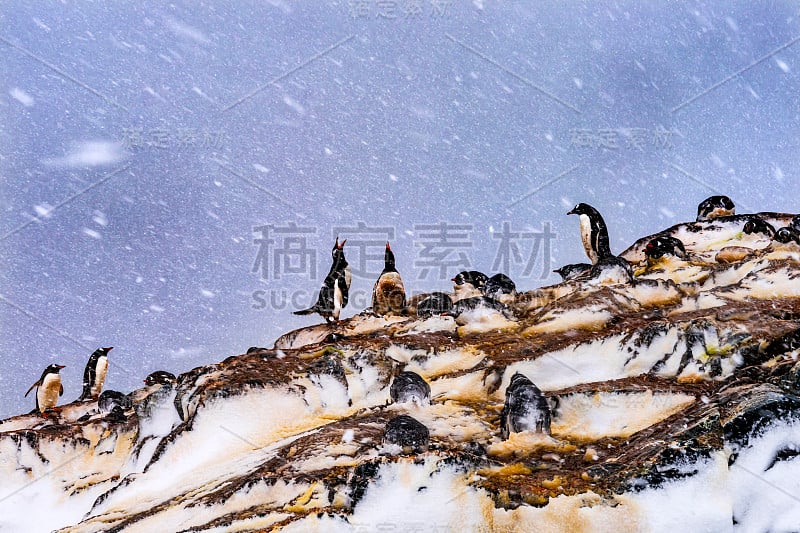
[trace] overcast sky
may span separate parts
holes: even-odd
[[[451,288],[450,277],[467,266],[487,272],[505,271],[525,290],[558,281],[551,269],[584,259],[576,218],[564,215],[579,200],[603,212],[617,254],[638,238],[694,217],[698,202],[712,194],[730,194],[740,211],[797,211],[800,150],[800,23],[795,2],[583,3],[412,1],[273,2],[173,2],[168,6],[79,1],[42,6],[13,0],[0,6],[0,177],[2,181],[0,233],[0,417],[29,411],[35,403],[22,395],[49,362],[63,363],[64,402],[77,398],[87,356],[98,346],[115,346],[107,387],[130,392],[151,371],[162,369],[177,373],[239,353],[254,345],[270,346],[280,333],[321,320],[317,316],[295,317],[289,312],[310,302],[328,269],[334,236],[348,237],[347,255],[357,272],[346,317],[364,308],[381,263],[383,241],[390,239],[408,291]]]

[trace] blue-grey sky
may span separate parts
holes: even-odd
[[[447,289],[460,263],[490,273],[505,269],[523,290],[558,281],[541,273],[584,258],[576,219],[564,214],[578,200],[592,204],[604,214],[616,253],[641,236],[694,217],[697,203],[710,194],[728,193],[743,212],[753,210],[797,211],[800,153],[800,10],[795,2],[533,2],[376,0],[374,1],[173,2],[168,5],[117,2],[5,3],[0,8],[0,213],[0,418],[32,409],[34,400],[21,396],[49,362],[63,363],[64,402],[78,397],[84,364],[94,348],[115,345],[107,387],[129,392],[154,369],[181,372],[273,341],[281,333],[319,320],[290,315],[291,308],[308,303],[328,269],[334,235],[350,238],[348,259],[360,267],[360,251],[380,257],[383,240],[390,236],[408,291]],[[369,260],[353,284],[353,299],[345,317],[364,308],[381,261]],[[256,264],[261,246],[269,262]],[[512,240],[501,239],[505,223]],[[253,230],[271,225],[269,235]]]

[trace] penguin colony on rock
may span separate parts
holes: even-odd
[[[469,322],[475,314],[496,313],[507,319],[514,319],[512,308],[517,293],[515,284],[507,275],[499,273],[489,277],[479,271],[463,271],[452,278],[453,293],[435,292],[407,300],[403,281],[396,267],[394,254],[388,241],[385,248],[384,268],[373,287],[371,313],[378,316],[413,315],[424,318],[435,316],[453,317],[459,325]],[[555,270],[565,281],[632,281],[635,274],[629,262],[611,252],[607,227],[600,213],[588,204],[580,203],[567,213],[579,215],[581,240],[590,262],[565,265]],[[500,417],[500,431],[503,439],[508,439],[511,434],[526,431],[550,435],[551,408],[545,395],[529,378],[520,373],[514,373],[505,392],[505,400]],[[293,312],[297,315],[319,314],[329,323],[339,321],[342,311],[348,304],[352,275],[344,251],[345,239],[340,243],[337,237],[331,252],[332,263],[313,307]],[[109,348],[100,348],[92,353],[85,368],[81,401],[98,401],[98,410],[114,419],[124,419],[124,412],[132,408],[132,397],[115,391],[102,391],[107,372]],[[429,430],[411,415],[403,414],[391,419],[385,426],[384,443],[401,447],[407,453],[426,451],[429,441]],[[430,385],[417,373],[405,371],[395,376],[390,386],[391,403],[419,407],[431,404]],[[36,388],[36,412],[46,414],[57,410],[57,399],[64,394],[59,372],[64,366],[52,363],[43,372],[39,380],[31,386],[26,395]],[[684,242],[670,235],[660,235],[649,241],[643,249],[648,269],[657,267],[670,257],[684,262],[689,259]],[[775,242],[800,244],[800,215],[794,217],[788,226],[777,229],[756,215],[746,218],[742,232],[748,235],[761,235]],[[735,206],[728,196],[713,196],[698,204],[696,222],[706,222],[735,216]],[[143,380],[146,386],[159,386],[170,390],[177,378],[169,372],[156,371]],[[147,406],[137,406],[137,410],[147,411]],[[248,352],[260,350],[254,346]]]

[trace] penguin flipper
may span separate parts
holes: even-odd
[[[41,385],[41,380],[40,380],[31,385],[31,386],[25,394],[24,397],[27,397],[30,392],[35,388]]]
[[[316,312],[316,309],[314,307],[306,309],[292,312],[295,315],[307,315],[312,314]]]
[[[60,384],[60,387],[59,396],[63,396],[64,388],[63,389],[63,384]]]

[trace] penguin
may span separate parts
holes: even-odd
[[[581,236],[583,246],[592,264],[596,264],[599,260],[612,255],[610,248],[608,231],[605,223],[599,212],[593,207],[584,203],[579,203],[572,210],[567,213],[569,215],[575,214],[579,215]]]
[[[393,380],[390,387],[390,397],[393,403],[413,403],[419,406],[430,404],[430,400],[431,390],[429,384],[420,376],[416,372],[404,371],[397,375]]]
[[[438,316],[449,312],[453,307],[453,302],[451,298],[448,294],[441,292],[433,292],[417,304],[416,309],[417,316],[422,317]]]
[[[513,302],[516,296],[516,286],[512,279],[506,275],[501,273],[497,273],[488,279],[485,283],[482,289],[482,293],[486,296],[497,300],[503,303],[509,304]]]
[[[727,196],[721,195],[715,195],[704,200],[698,205],[696,221],[698,222],[709,221],[713,219],[725,216],[731,216],[735,214],[735,206],[731,199]]]
[[[793,242],[800,245],[800,230],[794,228],[790,226],[787,227],[783,227],[777,230],[775,234],[774,240],[781,243],[786,244]]]
[[[795,215],[790,222],[789,227],[790,227],[796,230],[800,231],[800,215]]]
[[[570,264],[563,266],[558,269],[553,270],[553,272],[557,273],[562,277],[562,281],[568,281],[572,280],[591,269],[592,265],[588,263],[578,263],[574,264]]]
[[[401,313],[405,306],[405,292],[402,279],[395,266],[395,258],[388,241],[385,248],[385,267],[374,285],[372,295],[372,308],[373,312],[379,315],[384,315]]]
[[[413,417],[406,415],[401,415],[392,419],[386,424],[383,441],[384,444],[396,445],[402,447],[404,453],[418,453],[426,451],[429,445],[430,435],[428,428]]]
[[[756,233],[760,233],[770,239],[773,239],[775,235],[775,228],[767,222],[759,217],[753,216],[744,224],[743,233],[750,235]]]
[[[454,284],[454,292],[453,301],[457,301],[463,299],[482,295],[482,290],[488,278],[486,275],[478,271],[462,271],[451,280]]]
[[[342,309],[347,306],[349,295],[349,288],[352,277],[351,271],[344,254],[343,249],[346,239],[339,243],[337,237],[335,246],[332,251],[333,263],[329,272],[324,281],[318,295],[317,302],[308,309],[292,312],[296,315],[306,315],[314,313],[320,314],[327,322],[338,321]]]
[[[632,281],[633,277],[633,271],[631,265],[624,259],[613,255],[601,259],[593,266],[589,272],[590,283],[610,284],[625,283]]]
[[[111,413],[115,408],[119,408],[123,411],[127,411],[133,407],[133,402],[130,396],[114,390],[105,390],[99,395],[98,402],[98,408],[100,412]]]
[[[84,371],[83,388],[79,401],[96,400],[99,396],[104,384],[106,378],[108,367],[108,361],[107,357],[108,353],[113,347],[99,348],[92,353],[87,363]]]
[[[150,374],[145,378],[144,383],[145,385],[150,386],[158,384],[161,385],[167,385],[172,386],[177,380],[176,376],[168,371],[156,371]]]
[[[645,248],[645,254],[649,265],[652,265],[666,255],[671,255],[682,259],[686,259],[687,255],[685,247],[682,241],[674,237],[663,235],[655,238],[648,242]]]
[[[513,376],[505,392],[505,402],[500,417],[501,436],[503,440],[508,439],[511,433],[533,430],[539,433],[550,434],[551,412],[548,402],[540,389],[529,379],[517,371]]]
[[[44,370],[39,380],[32,385],[25,394],[25,398],[36,387],[36,411],[42,413],[56,408],[58,397],[63,395],[63,386],[61,382],[60,371],[66,366],[55,364],[49,364]]]
[[[509,307],[495,299],[484,296],[465,298],[454,303],[452,309],[442,314],[442,316],[450,316],[454,318],[457,324],[462,325],[478,320],[487,313],[502,313],[506,319],[510,320],[514,318],[513,314]]]

